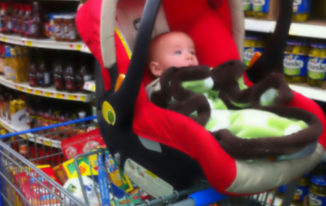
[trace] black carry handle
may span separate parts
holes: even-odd
[[[138,93],[144,73],[146,67],[147,59],[147,55],[151,39],[152,32],[158,11],[160,6],[161,0],[147,0],[144,9],[143,14],[141,18],[140,27],[137,35],[134,49],[132,55],[131,61],[127,72],[124,81],[118,91],[119,95],[121,95],[125,97],[127,101],[134,102],[138,95]]]
[[[292,17],[293,4],[293,0],[279,0],[278,3],[280,9],[275,30],[271,38],[268,42],[262,55],[246,72],[250,80],[255,83],[265,77],[272,72],[276,72],[282,64],[284,50],[286,45],[286,42],[288,38],[288,34],[291,23]]]
[[[104,90],[99,90],[99,92],[95,95],[99,95],[98,102],[98,112],[102,112],[102,104],[105,100],[110,103],[114,109],[117,117],[114,127],[121,127],[125,130],[131,130],[135,104],[139,91],[143,77],[147,62],[147,55],[149,48],[150,43],[153,29],[156,18],[161,2],[161,0],[147,0],[145,4],[144,10],[141,18],[140,25],[137,35],[135,45],[129,67],[124,80],[119,89],[115,93],[112,83],[111,86],[112,89],[101,94],[99,93]],[[116,72],[112,74],[112,72],[117,71],[115,63],[110,70],[110,75],[117,76]],[[111,83],[116,81],[112,79]],[[98,76],[101,77],[99,73]]]

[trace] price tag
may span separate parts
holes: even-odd
[[[95,92],[96,88],[94,83],[91,87],[91,91]]]
[[[67,99],[70,100],[75,100],[76,99],[75,95],[68,95]]]
[[[76,50],[80,51],[82,49],[82,45],[78,44],[76,44],[75,47]]]
[[[61,99],[65,98],[64,97],[64,94],[57,93],[56,96],[56,98]]]
[[[86,97],[84,96],[80,96],[80,100],[83,101],[87,100],[86,99]]]
[[[49,92],[45,92],[44,96],[45,95],[47,97],[52,97],[53,95],[53,93]]]
[[[33,42],[29,40],[27,40],[26,43],[27,46],[32,46],[33,44]]]
[[[20,86],[17,86],[17,89],[20,91],[24,91],[25,88]]]
[[[34,91],[32,89],[28,88],[26,90],[27,93],[32,93]]]
[[[6,42],[6,37],[2,37],[1,40],[2,42]]]
[[[53,145],[52,144],[52,142],[48,140],[44,140],[44,145],[49,146]]]
[[[37,95],[42,95],[44,93],[42,91],[38,90],[37,89],[34,93]]]

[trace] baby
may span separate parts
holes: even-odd
[[[162,74],[166,70],[171,67],[197,66],[199,63],[196,55],[195,48],[193,41],[186,33],[175,31],[177,32],[169,32],[161,34],[153,39],[150,46],[149,50],[148,61],[148,66],[151,73],[154,77],[158,78],[152,82],[148,85],[146,89],[149,96],[151,96],[152,92],[158,88],[159,88],[159,78]]]
[[[268,106],[272,105],[276,102],[284,105],[285,101],[292,97],[292,94],[286,83],[278,76],[272,76],[270,81],[265,84],[263,91],[254,87],[247,88],[243,81],[242,76],[241,64],[232,62],[213,69],[205,66],[199,66],[194,43],[190,37],[186,34],[181,32],[170,32],[164,33],[153,39],[151,43],[148,58],[148,66],[153,76],[158,78],[145,87],[152,102],[159,106],[179,112],[193,119],[204,127],[220,140],[220,131],[226,129],[239,139],[256,139],[264,137],[279,137],[294,134],[308,127],[304,121],[281,116],[271,111],[259,109],[262,106]],[[231,148],[237,148],[235,144],[230,144],[223,148],[232,155],[241,158],[247,155],[242,156],[237,149]],[[281,92],[285,93],[285,100],[281,94]],[[236,72],[232,73],[233,66]],[[222,141],[227,142],[230,138]],[[242,141],[238,144],[243,146]],[[280,101],[279,96],[284,99]],[[257,108],[252,108],[255,104]],[[270,84],[276,85],[271,87]],[[255,99],[256,103],[251,100]],[[258,98],[252,96],[258,96]]]

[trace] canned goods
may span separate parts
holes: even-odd
[[[246,17],[251,17],[253,16],[252,1],[253,0],[243,0],[243,10],[245,14]]]
[[[309,190],[310,191],[309,198],[309,206],[326,206],[326,177],[323,175],[316,175],[318,176],[313,176],[311,179],[311,184]]]
[[[265,18],[269,12],[269,8],[270,0],[253,0],[252,4],[254,16],[257,18]]]
[[[244,64],[248,67],[251,60],[254,54],[257,52],[263,53],[263,52],[265,45],[265,41],[263,37],[261,36],[252,36],[248,35],[245,37],[244,44]]]
[[[308,71],[308,78],[307,80],[309,85],[313,86],[322,87],[323,83],[326,79],[326,45],[320,44],[312,44],[311,47],[309,54],[309,58],[307,67]]]
[[[294,83],[295,82],[306,82],[307,69],[308,53],[308,49],[307,45],[303,42],[295,41],[288,41],[287,44],[284,54],[283,65],[283,72],[287,81]]]
[[[308,19],[310,10],[310,0],[294,0],[293,3],[293,13],[292,20],[295,21],[301,21],[299,22],[306,21]]]

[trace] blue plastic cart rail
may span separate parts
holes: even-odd
[[[17,136],[29,133],[33,133],[35,132],[47,130],[64,126],[68,125],[75,124],[79,123],[93,120],[97,118],[96,116],[91,116],[87,117],[70,121],[65,122],[51,125],[47,126],[34,128],[26,130],[10,133],[5,134],[0,136],[0,139],[8,138],[13,136]]]

